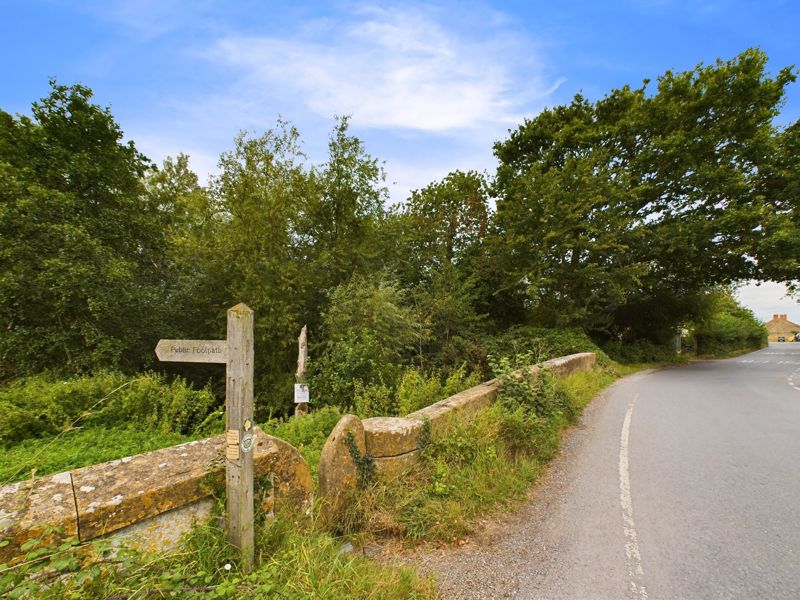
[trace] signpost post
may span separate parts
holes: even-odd
[[[252,570],[254,561],[253,482],[253,310],[241,303],[227,311],[227,340],[160,340],[156,348],[157,356],[161,361],[219,363],[226,364],[226,482],[228,541],[241,550],[242,570],[247,573]]]

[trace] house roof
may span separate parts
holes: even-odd
[[[774,314],[772,319],[764,324],[769,334],[792,334],[800,332],[800,325],[796,323],[792,322],[787,319],[787,315]]]

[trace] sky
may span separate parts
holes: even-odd
[[[6,58],[0,63],[0,110],[29,115],[31,102],[47,95],[51,77],[63,84],[81,83],[93,89],[97,103],[109,107],[128,138],[155,163],[184,152],[202,181],[215,172],[219,154],[232,149],[234,136],[242,130],[258,134],[274,127],[279,116],[299,128],[309,160],[318,164],[325,161],[328,137],[336,115],[350,115],[352,132],[363,140],[369,153],[384,162],[391,202],[402,202],[411,190],[421,188],[456,169],[495,172],[492,144],[546,107],[567,103],[578,92],[594,101],[621,85],[637,86],[669,70],[680,71],[731,58],[752,46],[767,52],[771,72],[800,63],[800,3],[796,0],[726,1],[664,0],[457,2],[286,2],[246,0],[1,0],[0,49]],[[777,311],[800,323],[800,303],[785,299],[783,286],[769,284],[743,287],[738,297],[764,321]],[[800,82],[790,87],[778,126],[800,119]]]

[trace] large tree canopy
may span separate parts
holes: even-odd
[[[751,49],[732,60],[659,77],[654,90],[621,88],[592,104],[579,95],[571,104],[547,110],[524,124],[494,148],[500,161],[495,189],[498,198],[494,249],[507,275],[503,288],[515,291],[537,321],[546,324],[573,324],[614,335],[663,335],[691,314],[696,295],[708,288],[742,279],[793,278],[790,244],[779,239],[788,232],[789,213],[796,214],[796,196],[791,198],[792,129],[781,134],[773,125],[787,85],[796,78],[789,68],[772,77],[766,71],[766,55]]]

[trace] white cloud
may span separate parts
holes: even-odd
[[[236,95],[257,101],[278,91],[284,97],[294,98],[309,110],[325,118],[335,114],[350,114],[356,127],[401,128],[432,132],[443,132],[501,124],[519,124],[523,114],[531,114],[559,83],[547,82],[533,46],[496,15],[486,12],[482,28],[469,23],[454,24],[452,13],[446,17],[432,9],[404,7],[380,8],[372,6],[361,8],[339,18],[312,22],[301,31],[282,36],[252,36],[230,35],[220,39],[203,55],[225,68],[237,70]]]
[[[84,0],[80,2],[68,2],[57,0],[63,4],[67,4],[120,27],[132,37],[140,41],[152,39],[166,34],[184,25],[187,20],[201,14],[213,4],[213,0]]]

